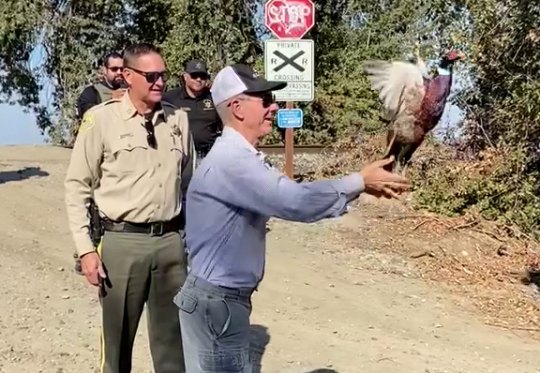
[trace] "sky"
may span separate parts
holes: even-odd
[[[40,129],[37,127],[35,114],[31,112],[25,113],[24,108],[19,105],[0,104],[0,145],[40,145],[45,143],[47,137],[42,135]],[[33,68],[39,66],[44,57],[45,52],[42,46],[38,45],[30,56],[30,67]],[[43,89],[40,93],[40,99],[43,102],[48,102],[47,94],[49,93],[51,88],[50,84],[45,84]]]
[[[45,137],[41,135],[39,128],[35,125],[35,116],[31,113],[24,113],[22,107],[13,105],[4,104],[0,104],[0,145],[26,145],[43,144],[45,141]]]

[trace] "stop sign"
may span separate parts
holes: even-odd
[[[278,39],[300,39],[312,28],[315,22],[315,9],[312,0],[269,0],[265,5],[265,24]]]

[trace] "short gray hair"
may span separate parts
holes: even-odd
[[[243,98],[247,96],[243,93],[234,96],[216,105],[216,111],[222,122],[225,122],[227,118],[228,120],[229,113],[228,106],[230,101],[237,98]]]
[[[225,122],[229,115],[228,110],[228,106],[229,100],[228,100],[216,105],[216,111],[222,122]]]

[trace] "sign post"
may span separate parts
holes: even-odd
[[[294,174],[293,160],[294,154],[294,129],[303,126],[303,114],[301,109],[294,109],[294,101],[312,101],[314,97],[314,49],[313,40],[302,40],[303,36],[315,25],[315,9],[312,0],[270,0],[265,3],[265,25],[278,39],[270,39],[265,41],[265,71],[266,79],[284,81],[288,83],[287,87],[275,93],[277,101],[286,101],[286,110],[282,112],[282,120],[278,111],[278,127],[285,128],[285,173],[291,179]]]
[[[293,108],[292,101],[287,101],[286,109],[279,109],[277,115],[278,128],[285,128],[286,137],[285,140],[285,156],[286,160],[285,165],[285,171],[288,176],[293,174],[293,152],[294,148],[293,133],[293,128],[301,128],[303,124],[303,112],[301,109]]]

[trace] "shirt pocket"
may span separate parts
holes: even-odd
[[[111,154],[115,161],[117,171],[121,173],[136,173],[148,168],[149,164],[148,163],[148,144],[140,140],[133,138],[126,139],[121,139],[111,142]]]

